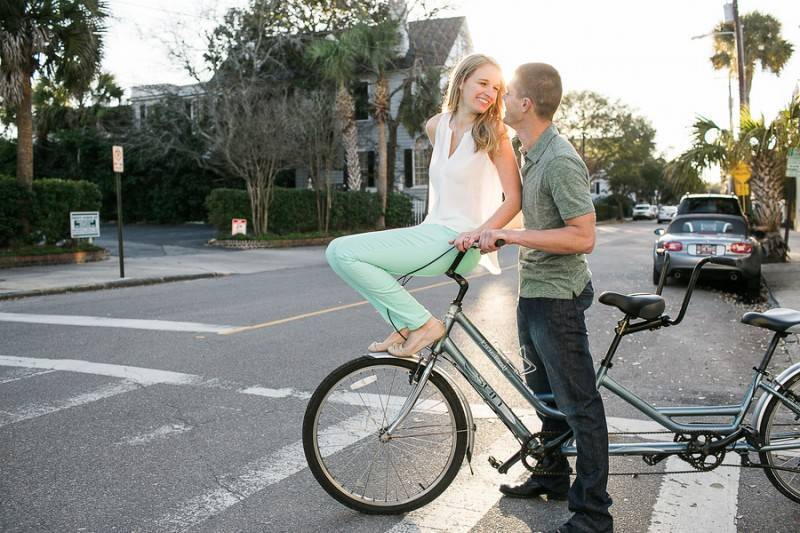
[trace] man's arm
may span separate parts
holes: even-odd
[[[484,234],[486,238],[486,244],[501,239],[505,240],[506,244],[516,244],[523,247],[536,249],[548,253],[564,255],[581,253],[588,254],[592,252],[595,244],[595,213],[591,212],[565,221],[565,227],[545,230],[494,230],[490,234],[482,233],[481,238],[481,248],[484,249]]]
[[[515,244],[553,254],[563,255],[592,252],[595,242],[595,213],[589,192],[588,179],[585,168],[582,164],[569,158],[557,158],[550,162],[545,171],[551,194],[564,222],[565,227],[542,230],[524,229],[507,229],[490,232],[486,231],[482,233],[479,242],[483,252],[495,251],[494,242],[498,239],[503,239],[509,244]]]

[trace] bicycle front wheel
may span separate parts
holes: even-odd
[[[432,501],[452,482],[461,466],[467,445],[467,427],[465,414],[457,395],[446,379],[436,372],[432,373],[413,409],[388,440],[380,440],[381,430],[392,423],[415,386],[409,383],[410,374],[417,366],[415,362],[400,359],[362,357],[339,367],[323,381],[312,396],[305,414],[302,433],[305,455],[311,471],[324,489],[339,502],[361,512],[373,514],[392,514],[408,512]]]
[[[759,452],[760,460],[770,466],[795,469],[800,468],[800,417],[791,410],[777,397],[772,396],[765,407],[759,430],[760,441],[761,446],[784,446],[785,449],[763,452]],[[783,494],[796,502],[800,503],[800,473],[780,470],[765,469],[765,473],[774,486]],[[800,373],[789,379],[783,386],[796,398],[800,397]]]

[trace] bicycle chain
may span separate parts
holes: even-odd
[[[693,470],[670,471],[654,472],[643,471],[635,472],[609,472],[608,476],[635,476],[685,474],[696,474],[708,471],[693,467]],[[564,476],[562,475],[574,476],[578,474],[571,469],[565,471],[557,471],[540,468],[536,466],[531,467],[525,466],[533,475],[544,476]],[[652,431],[650,432],[611,432],[607,435],[632,435],[673,434],[673,432],[665,431]],[[545,436],[558,436],[562,434],[558,432],[538,432],[532,435],[531,439],[541,438]],[[742,468],[742,465],[720,464],[713,468],[723,467]],[[702,433],[700,430],[696,432],[688,432],[684,434]]]

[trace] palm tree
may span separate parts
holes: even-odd
[[[374,75],[376,79],[371,111],[378,130],[378,157],[377,188],[380,206],[380,214],[377,224],[377,229],[383,229],[385,225],[385,215],[388,189],[387,168],[388,157],[386,124],[390,111],[391,100],[387,75],[387,71],[392,67],[392,62],[396,57],[396,48],[399,42],[398,21],[390,18],[374,24],[359,24],[352,29],[357,46],[359,66],[364,70]]]
[[[718,164],[724,175],[729,175],[734,168],[741,164],[747,165],[751,171],[750,186],[754,208],[752,223],[756,230],[763,232],[762,245],[768,258],[779,259],[784,257],[786,246],[779,231],[786,159],[789,147],[797,145],[800,140],[798,125],[800,118],[800,101],[796,100],[783,110],[769,126],[765,125],[764,119],[752,119],[746,111],[741,120],[741,130],[738,137],[708,119],[700,117],[694,124],[692,147],[668,165],[667,176],[676,190],[682,190],[681,179]]]
[[[313,42],[310,46],[308,52],[308,57],[312,63],[319,65],[323,76],[337,84],[337,90],[335,104],[338,125],[345,151],[345,161],[347,172],[347,184],[349,190],[359,191],[361,187],[361,171],[358,150],[358,139],[355,121],[355,104],[348,87],[348,82],[355,77],[358,52],[356,39],[357,35],[351,31],[344,31],[337,37],[330,36]]]
[[[51,77],[75,96],[83,94],[95,75],[101,63],[103,23],[108,13],[104,0],[21,0],[0,2],[0,97],[5,108],[15,111],[18,140],[17,181],[28,189],[32,188],[33,166],[32,78],[36,74]]]
[[[780,36],[781,22],[771,16],[755,11],[742,17],[744,54],[744,63],[746,90],[743,104],[749,107],[749,99],[756,63],[760,63],[762,70],[768,70],[777,75],[787,63],[793,52],[793,45]],[[715,71],[727,68],[736,73],[737,67],[735,42],[732,23],[719,23],[714,31],[714,54],[710,59]]]

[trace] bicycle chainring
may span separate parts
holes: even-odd
[[[679,458],[690,464],[693,468],[699,471],[710,471],[720,466],[725,456],[725,452],[724,447],[709,453],[702,451],[703,447],[712,442],[720,439],[718,435],[699,433],[693,434],[676,434],[674,438],[674,442],[687,442],[688,451],[677,454]]]

